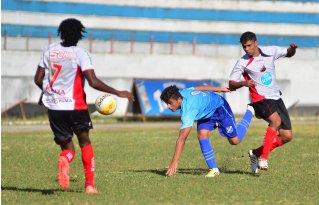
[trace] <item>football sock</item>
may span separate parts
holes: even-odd
[[[242,141],[242,140],[244,137],[250,124],[251,120],[253,116],[253,115],[251,111],[247,109],[245,114],[244,115],[242,119],[237,125],[237,134],[240,141]]]
[[[217,168],[217,164],[216,164],[214,156],[214,152],[212,146],[211,146],[209,138],[205,138],[207,139],[199,139],[200,147],[207,164],[210,169],[215,168]]]
[[[75,153],[73,150],[62,150],[62,153],[61,151],[60,156],[62,156],[66,157],[69,163],[71,163],[73,161]]]
[[[266,132],[264,138],[264,142],[261,156],[260,157],[264,159],[268,159],[268,156],[273,146],[273,144],[272,146],[275,137],[277,133],[277,132],[272,129],[269,126],[266,130]]]
[[[273,141],[272,146],[270,150],[271,151],[277,147],[279,147],[283,145],[283,144],[280,137],[276,135]],[[253,151],[254,154],[258,157],[260,157],[262,155],[263,147],[264,146],[260,146],[260,147],[254,150]]]
[[[271,151],[277,147],[279,147],[283,145],[283,144],[280,137],[276,135],[274,138],[271,149],[270,151]]]
[[[93,149],[91,144],[90,144],[86,146],[81,148],[82,154],[82,160],[84,168],[84,171],[86,179],[85,187],[90,186],[94,186],[94,156]]]

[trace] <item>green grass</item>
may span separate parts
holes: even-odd
[[[2,152],[1,195],[2,204],[122,204],[319,204],[318,192],[319,188],[319,151],[319,135],[318,124],[306,125],[294,125],[294,141],[272,152],[269,162],[270,170],[254,176],[250,172],[247,150],[261,145],[266,124],[258,125],[253,124],[242,144],[235,146],[228,145],[227,139],[220,137],[215,130],[211,139],[215,152],[216,160],[222,172],[220,176],[208,179],[204,177],[207,172],[207,167],[201,153],[194,128],[188,140],[179,163],[179,171],[177,175],[169,178],[165,176],[165,168],[171,160],[179,128],[133,128],[92,130],[91,137],[95,154],[96,172],[95,177],[96,185],[99,191],[98,195],[84,195],[84,177],[80,150],[77,146],[75,159],[71,165],[71,184],[68,191],[61,190],[56,180],[57,166],[57,160],[59,153],[59,147],[53,142],[51,132],[17,133],[8,133],[2,132]]]

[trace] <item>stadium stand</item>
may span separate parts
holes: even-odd
[[[299,103],[316,107],[319,103],[319,99],[304,91],[306,87],[301,87],[300,72],[289,73],[289,68],[293,65],[309,70],[305,77],[311,80],[310,87],[319,87],[314,79],[318,77],[319,37],[319,0],[291,0],[261,1],[247,0],[243,1],[231,0],[155,0],[149,1],[127,0],[93,0],[89,2],[82,0],[7,0],[2,2],[1,42],[2,46],[2,84],[15,82],[14,88],[20,91],[14,96],[2,86],[2,111],[16,103],[18,99],[27,98],[27,102],[33,103],[37,101],[38,92],[31,82],[39,56],[48,43],[56,40],[56,29],[61,20],[70,17],[79,18],[87,28],[87,39],[80,44],[91,51],[98,73],[110,82],[128,89],[134,78],[155,78],[168,79],[172,78],[191,79],[202,79],[208,76],[223,83],[227,81],[228,76],[235,61],[242,53],[239,43],[239,35],[248,30],[256,32],[260,45],[275,45],[287,47],[292,42],[298,44],[300,48],[293,61],[280,63],[282,71],[278,73],[290,104]],[[88,94],[89,103],[95,99],[96,94],[89,89]],[[236,112],[242,111],[242,106],[235,102],[232,106]],[[238,97],[244,94],[239,93],[234,97],[247,102],[246,97]],[[100,67],[105,67],[105,61],[112,74]],[[124,110],[120,110],[119,114],[123,114]],[[25,87],[24,82],[30,82]]]

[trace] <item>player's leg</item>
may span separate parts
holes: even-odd
[[[58,181],[61,187],[65,189],[69,187],[70,177],[69,178],[70,167],[70,163],[73,161],[75,153],[72,139],[68,140],[66,142],[60,143],[61,151],[58,161]]]
[[[74,115],[73,119],[75,119],[73,128],[76,135],[78,139],[79,145],[81,149],[82,157],[82,161],[84,169],[86,181],[85,183],[85,187],[86,193],[90,194],[94,194],[97,193],[94,183],[94,153],[92,145],[90,140],[89,133],[89,129],[93,129],[92,124],[88,111],[74,111]]]
[[[69,173],[69,165],[72,161],[74,158],[74,147],[72,139],[73,135],[73,130],[72,132],[71,126],[68,121],[70,112],[66,111],[62,111],[48,110],[48,115],[50,123],[51,130],[53,131],[55,137],[54,139],[56,143],[56,144],[60,145],[61,149],[61,152],[58,161],[58,181],[60,185],[63,189],[67,189],[69,186],[69,180],[70,182]]]
[[[273,140],[270,150],[271,151],[276,148],[282,146],[282,145],[291,141],[293,137],[292,132],[292,128],[290,118],[287,110],[282,100],[281,99],[277,101],[278,108],[277,111],[279,114],[281,118],[281,124],[279,130],[279,135],[276,135]],[[262,146],[254,151],[259,156],[262,154],[263,146]]]
[[[241,121],[236,126],[235,118],[231,108],[230,107],[228,103],[224,98],[224,105],[219,108],[215,111],[214,117],[215,117],[218,124],[218,128],[221,135],[227,138],[230,144],[235,145],[239,144],[243,139],[245,135],[250,124],[251,120],[253,116],[253,109],[250,105],[247,109]]]
[[[198,138],[201,150],[207,165],[208,166],[210,170],[208,174],[204,177],[214,177],[218,175],[219,175],[219,170],[215,160],[214,153],[214,151],[210,142],[209,135],[210,137],[211,130],[215,130],[215,123],[213,120],[209,119],[207,120],[202,120],[198,121],[197,126],[197,128]]]
[[[271,100],[267,99],[269,100],[264,100],[253,104],[255,111],[257,116],[259,116],[269,123],[264,136],[264,140],[263,145],[253,151],[253,154],[258,157],[258,167],[263,170],[267,170],[268,168],[268,158],[269,154],[272,149],[273,145],[273,143],[277,135],[277,131],[278,131],[282,122],[281,117],[277,111],[278,111],[278,104],[276,100]]]
[[[291,120],[290,119],[289,114],[283,101],[281,100],[283,99],[279,99],[277,105],[278,103],[278,111],[280,115],[281,119],[281,123],[282,121],[279,131],[279,135],[280,139],[276,140],[280,143],[283,144],[287,143],[291,141],[293,137],[292,130]],[[281,140],[281,142],[278,141]]]
[[[240,141],[242,141],[244,137],[247,132],[249,126],[251,122],[252,118],[254,115],[254,108],[248,104],[247,109],[243,117],[239,122],[237,125],[237,134]]]

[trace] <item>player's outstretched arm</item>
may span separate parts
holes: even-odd
[[[296,51],[296,49],[299,47],[295,44],[291,44],[287,49],[287,53],[286,57],[291,57],[295,55]]]
[[[87,70],[83,72],[83,73],[88,82],[91,87],[100,91],[113,94],[118,96],[119,97],[126,98],[130,100],[130,101],[134,101],[134,97],[131,92],[127,91],[120,91],[109,86],[96,77],[94,70]]]
[[[230,89],[225,87],[219,87],[204,85],[201,85],[193,87],[196,89],[194,90],[207,91],[222,92],[230,92]]]
[[[230,80],[229,83],[229,88],[231,91],[235,91],[235,90],[240,88],[244,86],[247,87],[251,87],[255,86],[255,82],[253,80],[243,81],[235,82],[237,81]]]
[[[181,130],[178,138],[176,142],[174,155],[172,160],[170,164],[167,169],[166,175],[169,176],[170,176],[174,175],[177,171],[178,165],[178,161],[180,157],[184,147],[185,143],[190,132],[192,128],[193,127],[188,127]]]

